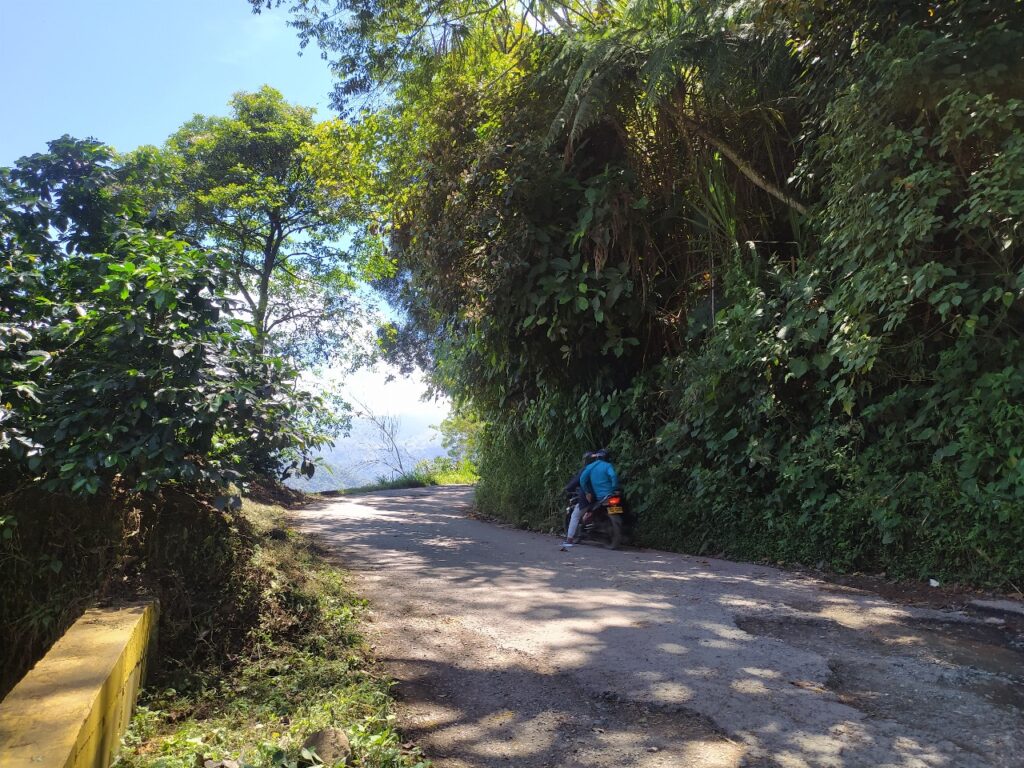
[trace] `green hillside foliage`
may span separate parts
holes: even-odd
[[[392,275],[379,284],[405,312],[381,337],[395,361],[429,366],[435,384],[485,423],[478,440],[482,511],[541,527],[556,525],[559,489],[583,449],[609,444],[641,520],[643,543],[685,550],[1004,585],[1024,583],[1024,247],[1024,70],[1024,10],[1016,0],[962,2],[672,2],[493,4],[470,0],[390,4],[385,14],[364,0],[316,3],[292,2],[297,31],[338,60],[340,107],[383,103],[362,117],[375,136],[378,166],[363,247],[392,261]],[[362,95],[383,92],[390,98],[360,102]]]
[[[189,768],[207,762],[232,761],[251,768],[278,768],[324,764],[311,758],[302,745],[311,734],[328,727],[345,730],[353,753],[344,764],[369,768],[429,768],[429,762],[399,734],[390,686],[359,633],[366,602],[352,593],[346,574],[328,562],[307,538],[288,528],[289,499],[276,498],[245,499],[237,519],[240,529],[231,570],[244,576],[242,583],[219,584],[208,577],[188,580],[217,587],[191,596],[194,613],[180,618],[193,620],[165,647],[165,636],[160,636],[163,664],[144,689],[118,761],[124,768]],[[206,645],[231,639],[230,653]],[[209,664],[220,656],[228,664]]]

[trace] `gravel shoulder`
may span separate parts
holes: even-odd
[[[372,602],[367,636],[395,681],[402,729],[442,768],[633,766],[640,768],[754,766],[1016,767],[1024,764],[1024,637],[1002,620],[898,603],[869,592],[759,565],[640,550],[609,551],[592,545],[561,554],[554,537],[507,528],[469,517],[473,489],[456,487],[385,492],[320,502],[296,513],[296,522],[354,574],[356,589]]]

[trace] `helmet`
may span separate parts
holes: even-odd
[[[607,460],[609,456],[609,453],[607,449],[602,448],[595,451],[591,452],[590,456],[592,460]]]

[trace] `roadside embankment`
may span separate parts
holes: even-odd
[[[286,507],[265,498],[262,503],[246,499],[240,514],[255,536],[247,569],[262,586],[257,618],[240,643],[242,650],[219,665],[186,669],[165,658],[163,675],[144,691],[121,758],[124,768],[191,768],[206,761],[237,761],[251,767],[301,764],[304,746],[331,741],[356,765],[378,768],[423,768],[428,764],[403,741],[396,729],[389,686],[368,655],[357,628],[366,603],[349,590],[345,573],[322,559],[308,541],[288,528]],[[196,639],[206,643],[205,633]]]

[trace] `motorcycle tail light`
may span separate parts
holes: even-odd
[[[621,501],[620,497],[610,497],[608,501],[609,504],[614,505],[618,505],[622,502]]]

